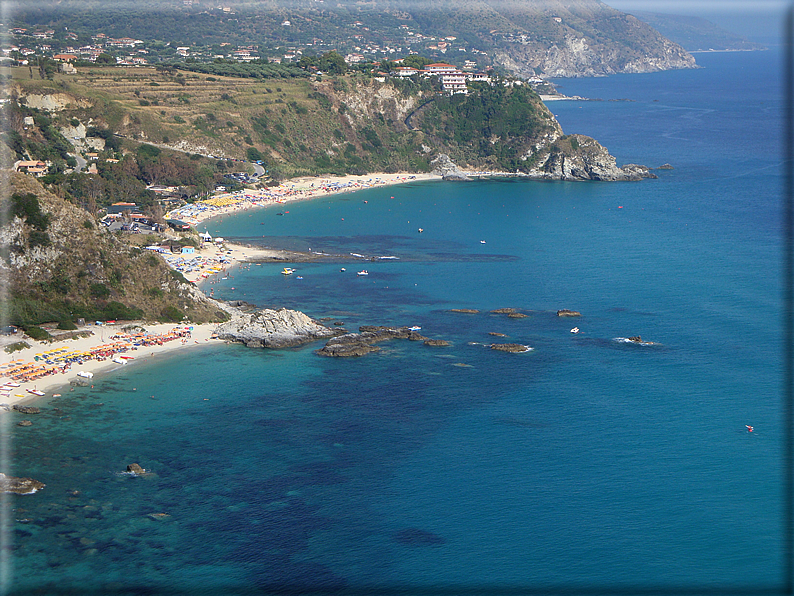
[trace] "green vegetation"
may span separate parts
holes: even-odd
[[[5,347],[4,351],[9,354],[26,349],[31,347],[27,342],[22,341],[16,342]]]
[[[33,325],[24,325],[23,328],[24,331],[28,336],[37,341],[46,341],[52,339],[52,336],[45,330],[37,326]]]
[[[220,76],[263,79],[277,79],[295,77],[304,77],[308,74],[303,70],[294,66],[263,63],[259,61],[244,63],[223,60],[219,59],[211,63],[169,63],[168,66],[177,69],[206,74]]]
[[[173,306],[168,306],[161,311],[161,315],[163,320],[168,322],[172,322],[176,323],[182,321],[185,315],[182,311]]]

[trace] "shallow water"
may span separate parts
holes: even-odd
[[[558,102],[551,105],[565,131],[594,135],[623,163],[673,164],[655,180],[620,184],[531,182],[516,180],[412,183],[290,205],[287,217],[270,208],[208,223],[209,232],[242,241],[349,255],[340,261],[298,264],[296,275],[282,277],[280,264],[253,265],[212,286],[216,297],[298,308],[315,317],[331,317],[352,331],[362,324],[419,324],[427,337],[448,339],[450,348],[432,348],[408,340],[387,342],[380,353],[353,360],[322,359],[313,353],[322,344],[275,352],[212,345],[134,366],[44,403],[31,428],[13,428],[14,474],[37,478],[48,485],[38,494],[14,499],[13,587],[20,593],[39,587],[55,593],[69,586],[107,591],[132,586],[228,593],[232,588],[455,587],[668,586],[775,586],[781,579],[780,431],[780,94],[776,53],[698,54],[704,69],[564,82],[563,93],[633,101]],[[488,349],[493,341],[531,345],[531,352],[513,355]],[[132,461],[152,472],[144,478],[121,474]],[[529,316],[515,320],[489,311],[510,306]],[[581,319],[558,318],[561,307],[582,311]],[[348,254],[400,257],[389,261],[360,260]],[[615,339],[637,335],[654,345],[629,344]],[[479,314],[451,313],[452,308],[479,308]]]

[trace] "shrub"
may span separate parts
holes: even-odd
[[[72,321],[68,320],[61,320],[58,324],[58,329],[63,330],[75,330],[78,328],[77,327]]]
[[[24,327],[23,328],[26,334],[33,339],[37,341],[45,341],[51,339],[50,334],[45,330],[39,327],[33,325],[29,325]]]
[[[92,297],[102,299],[106,298],[110,296],[110,290],[104,284],[100,283],[92,283],[89,290]]]
[[[28,240],[29,247],[32,248],[39,246],[45,247],[50,245],[51,242],[48,234],[45,232],[37,230],[33,230],[30,234]]]
[[[164,320],[170,322],[179,322],[183,319],[184,315],[180,310],[173,306],[168,306],[161,311],[161,315]]]
[[[89,220],[87,219],[83,221],[82,226],[86,229],[90,230],[94,228],[94,226],[92,222]]]
[[[128,307],[121,303],[116,301],[110,301],[103,310],[103,316],[108,320],[133,320],[142,318],[143,313],[140,309],[132,307]]]
[[[21,350],[26,349],[31,347],[27,342],[21,341],[20,342],[16,342],[5,347],[4,351],[10,354]]]

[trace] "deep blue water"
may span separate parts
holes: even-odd
[[[605,101],[550,103],[565,131],[593,135],[622,163],[673,164],[656,179],[633,183],[559,183],[500,180],[465,183],[416,183],[289,205],[285,217],[270,208],[208,223],[209,232],[247,242],[336,253],[400,257],[390,261],[347,260],[296,265],[296,276],[282,277],[278,264],[251,265],[212,287],[217,297],[300,309],[317,318],[332,317],[353,331],[361,324],[417,324],[428,337],[448,339],[448,349],[399,340],[383,345],[383,352],[354,360],[326,360],[314,354],[319,345],[275,352],[215,345],[135,366],[44,403],[31,428],[13,427],[14,472],[42,480],[48,487],[33,496],[12,498],[13,545],[13,589],[173,587],[196,593],[228,593],[232,587],[408,587],[416,589],[588,587],[771,587],[782,579],[781,444],[781,92],[778,54],[771,52],[697,55],[703,69],[561,82],[561,91]],[[521,355],[487,349],[493,341],[523,343],[535,349]],[[133,460],[154,473],[143,479],[118,474]],[[513,306],[529,316],[515,320],[489,311]],[[635,335],[657,343],[642,346],[614,340]],[[582,311],[581,319],[557,318],[561,307]],[[479,315],[452,314],[451,308],[476,308]]]

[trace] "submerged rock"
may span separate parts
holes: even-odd
[[[457,308],[455,309],[450,309],[449,312],[457,313],[470,314],[478,314],[480,311],[476,309]]]
[[[305,314],[299,311],[283,308],[278,310],[266,309],[251,314],[239,313],[234,313],[231,320],[221,324],[216,329],[216,333],[219,339],[244,343],[247,347],[268,348],[285,348],[338,335],[340,331],[331,329],[313,320]]]
[[[393,538],[397,543],[413,546],[432,546],[444,544],[446,541],[443,537],[431,532],[417,528],[407,528],[393,533]]]
[[[528,318],[529,315],[524,314],[522,313],[514,312],[508,314],[507,317],[510,318],[518,319],[523,318]]]
[[[507,334],[502,333],[498,332],[489,332],[489,335],[499,337],[507,337]]]
[[[22,478],[6,476],[6,475],[0,472],[0,491],[7,493],[24,494],[32,494],[45,487],[45,484],[39,481],[29,478]]]
[[[29,420],[23,420],[19,422],[18,421],[17,426],[25,427],[32,426],[32,422]]]
[[[13,408],[16,411],[26,414],[40,414],[40,409],[32,406],[14,405]]]
[[[424,345],[435,347],[446,347],[450,345],[449,341],[437,339],[427,339],[424,341]]]
[[[576,317],[581,316],[581,312],[566,309],[562,309],[557,311],[557,316],[560,317]]]
[[[500,308],[489,311],[493,314],[511,314],[516,313],[516,309],[514,308]]]
[[[531,348],[525,345],[519,344],[492,344],[490,349],[494,350],[507,352],[514,353],[520,353],[529,351]]]
[[[372,344],[393,339],[413,339],[416,332],[407,327],[371,326],[361,326],[358,333],[350,333],[333,338],[322,348],[316,351],[317,355],[332,357],[351,357],[362,356],[368,353],[381,350],[378,346]]]

